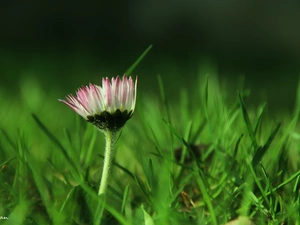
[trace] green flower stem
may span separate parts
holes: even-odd
[[[103,169],[102,174],[98,195],[100,195],[106,193],[107,189],[108,182],[108,178],[110,173],[110,169],[113,156],[114,150],[115,139],[116,133],[108,130],[105,131],[106,145],[105,152]]]

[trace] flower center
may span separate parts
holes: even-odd
[[[131,118],[132,114],[132,110],[128,112],[126,110],[122,112],[118,108],[113,114],[112,114],[106,111],[101,112],[100,116],[99,114],[98,114],[87,116],[87,121],[91,123],[97,127],[102,130],[108,130],[116,132],[117,131],[121,128],[123,127],[127,120]]]

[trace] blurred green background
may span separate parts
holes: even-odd
[[[132,75],[139,75],[139,91],[147,93],[157,93],[157,74],[162,75],[168,94],[175,97],[179,87],[190,88],[195,82],[199,75],[218,74],[221,85],[225,84],[235,97],[238,84],[244,77],[245,87],[251,89],[250,102],[254,103],[267,100],[273,110],[291,110],[294,104],[299,75],[300,43],[299,15],[300,1],[248,1],[244,0],[214,1],[177,0],[109,1],[88,2],[78,1],[20,1],[1,0],[0,5],[0,68],[1,86],[0,93],[2,97],[15,99],[12,104],[18,104],[22,91],[24,95],[29,88],[33,94],[35,88],[42,89],[44,93],[55,93],[59,99],[70,93],[74,93],[77,88],[90,82],[100,84],[102,77],[121,75],[151,43],[153,48]]]

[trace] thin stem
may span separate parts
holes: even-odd
[[[106,192],[108,183],[107,181],[110,173],[111,162],[113,157],[115,139],[116,133],[111,131],[107,131],[109,130],[105,131],[106,145],[105,152],[103,169],[102,174],[98,195],[104,194]]]

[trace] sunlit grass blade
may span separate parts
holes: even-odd
[[[151,49],[152,47],[152,45],[150,45],[142,54],[125,72],[125,74],[130,75],[133,71],[139,64]]]
[[[151,217],[145,210],[143,205],[142,204],[141,208],[143,212],[144,216],[144,225],[155,225]]]
[[[257,150],[252,160],[252,165],[255,166],[259,163],[260,163],[261,160],[269,148],[274,139],[274,138],[278,131],[281,125],[280,122],[273,131],[269,137],[266,143],[263,147],[257,149]]]

